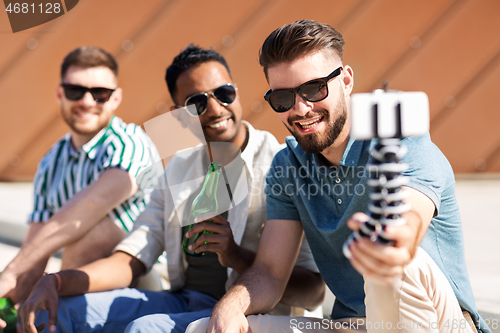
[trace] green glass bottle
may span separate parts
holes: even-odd
[[[0,301],[0,319],[1,319],[7,323],[7,327],[3,329],[3,333],[15,333],[16,331],[16,321],[17,313],[14,307],[14,305],[12,301],[8,298],[1,298]],[[0,327],[0,331],[2,331],[1,329]]]
[[[217,212],[218,208],[218,205],[216,196],[218,183],[221,171],[221,164],[216,162],[212,162],[209,167],[202,189],[198,195],[194,200],[192,204],[188,227],[186,232],[190,230],[194,225],[194,219],[202,214],[212,212]],[[203,234],[209,234],[209,231],[203,231],[189,238],[184,237],[182,246],[184,251],[188,254],[197,256],[205,254],[203,253],[195,253],[187,248],[192,244]]]

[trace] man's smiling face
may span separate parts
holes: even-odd
[[[242,108],[240,103],[238,91],[236,91],[236,97],[233,103],[227,106],[223,106],[211,96],[208,99],[207,109],[201,116],[195,117],[188,115],[187,111],[183,113],[181,121],[191,129],[196,134],[194,122],[200,122],[206,142],[231,142],[241,146],[245,140],[246,132],[242,123]],[[178,78],[176,82],[177,91],[176,94],[176,104],[184,105],[186,98],[198,93],[213,91],[215,89],[228,83],[233,84],[230,76],[225,67],[220,63],[216,61],[209,61],[195,66],[182,73]]]
[[[344,91],[343,78],[346,74],[344,70],[340,75],[328,82],[328,97],[318,102],[310,102],[302,98],[299,94],[295,94],[295,105],[288,111],[277,114],[304,151],[308,153],[320,153],[332,145],[340,134],[345,128],[348,121],[348,98],[350,91]],[[330,51],[325,50],[308,54],[289,62],[277,64],[268,69],[268,79],[269,85],[272,90],[295,88],[308,81],[326,76],[341,65],[341,60]]]

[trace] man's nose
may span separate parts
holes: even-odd
[[[80,101],[80,103],[84,104],[85,105],[92,106],[96,105],[97,102],[95,101],[93,96],[92,95],[88,90],[84,95]]]
[[[295,96],[295,101],[294,105],[291,110],[291,114],[296,114],[302,116],[303,116],[309,112],[314,109],[314,103],[310,102],[303,98],[300,94],[296,93]]]
[[[215,97],[211,94],[208,95],[207,108],[207,114],[209,114],[212,116],[218,116],[224,111],[225,107],[218,102]]]

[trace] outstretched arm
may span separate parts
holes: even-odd
[[[435,206],[431,199],[422,193],[412,188],[406,187],[404,189],[410,193],[409,197],[404,201],[411,204],[411,210],[403,215],[407,219],[406,224],[399,226],[388,227],[386,232],[389,239],[395,240],[395,246],[385,246],[372,242],[368,239],[364,239],[351,243],[350,248],[352,256],[350,261],[354,268],[366,278],[372,279],[384,283],[391,282],[394,277],[402,274],[404,267],[414,256],[419,245],[423,238],[432,219],[435,210]],[[361,223],[367,220],[368,217],[362,213],[356,213],[347,223],[351,229],[359,229]]]
[[[132,195],[137,189],[133,176],[121,169],[111,168],[104,172],[98,180],[72,197],[64,206],[45,223],[33,225],[32,235],[23,244],[19,253],[6,268],[0,277],[0,298],[10,293],[15,295],[14,288],[27,286],[16,286],[16,282],[22,274],[30,271],[44,262],[59,249],[79,239],[92,229],[108,212]]]
[[[123,252],[116,252],[110,257],[93,262],[78,269],[58,272],[60,283],[55,275],[49,274],[38,281],[30,296],[20,309],[21,318],[24,332],[38,332],[34,325],[36,315],[39,310],[48,310],[49,314],[48,326],[52,332],[56,329],[53,326],[57,325],[58,296],[65,296],[82,294],[88,292],[92,292],[108,290],[127,287],[135,278],[141,275],[145,272],[145,267],[139,260],[132,256]]]

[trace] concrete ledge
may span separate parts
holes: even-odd
[[[16,246],[21,246],[22,243],[28,231],[29,227],[27,223],[22,224],[18,223],[6,222],[0,221],[0,231],[1,229],[0,237],[0,241]]]

